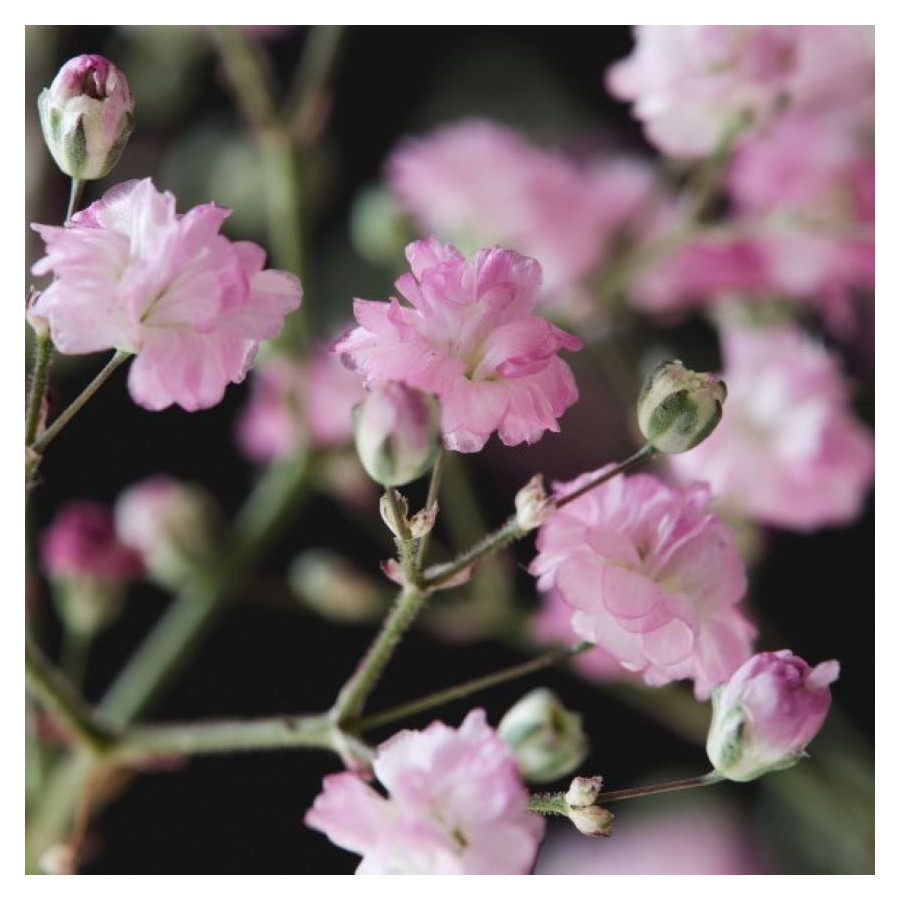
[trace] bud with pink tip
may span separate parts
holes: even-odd
[[[76,500],[63,507],[45,531],[41,541],[40,552],[43,569],[51,582],[55,601],[68,630],[81,635],[92,635],[110,623],[119,612],[122,597],[128,582],[140,576],[143,570],[141,557],[117,538],[111,511],[103,505]]]
[[[116,163],[134,127],[134,104],[125,75],[105,57],[87,53],[69,60],[60,70],[49,88],[42,91],[37,102],[45,141],[58,166],[66,174],[78,180],[95,180],[107,174]]]
[[[374,388],[354,410],[354,427],[357,452],[364,468],[374,480],[386,487],[404,485],[422,476],[435,460],[439,447],[440,412],[436,400],[430,395],[397,382],[386,382]]]
[[[707,754],[718,773],[733,781],[750,781],[768,772],[790,767],[802,757],[806,747],[822,727],[831,702],[830,684],[839,676],[839,663],[834,659],[812,667],[788,650],[759,653],[747,660],[713,696],[713,715],[707,743]]]

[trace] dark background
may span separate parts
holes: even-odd
[[[620,145],[650,154],[627,110],[606,96],[602,78],[609,63],[625,55],[632,43],[628,29],[614,27],[428,28],[360,27],[350,33],[335,87],[334,104],[321,171],[322,187],[309,273],[302,273],[308,303],[319,326],[349,314],[350,295],[386,297],[389,278],[357,261],[342,271],[349,207],[360,188],[377,180],[385,156],[403,134],[464,113],[488,113],[551,135],[580,123],[604,123]],[[193,759],[177,770],[142,774],[96,821],[85,849],[85,871],[95,873],[328,873],[353,871],[358,860],[302,826],[302,816],[337,760],[324,752],[290,751]],[[369,536],[351,528],[331,501],[318,497],[294,521],[271,555],[257,585],[222,617],[152,717],[161,720],[260,715],[324,709],[363,651],[374,627],[337,627],[303,612],[273,585],[299,549],[325,545],[339,548],[371,573],[384,552]],[[238,508],[256,473],[236,452],[231,438],[235,417],[246,401],[247,385],[231,386],[222,405],[201,413],[148,413],[130,402],[121,370],[60,437],[48,453],[34,498],[32,527],[38,532],[67,499],[87,498],[111,503],[128,484],[161,471],[206,485],[229,513]],[[813,662],[838,655],[843,666],[834,699],[867,739],[873,736],[873,506],[853,527],[810,535],[772,534],[766,561],[754,575],[751,603],[781,634],[760,640],[764,648],[787,646]],[[471,705],[484,705],[493,724],[526,689],[543,683],[558,690],[568,706],[583,711],[595,750],[582,770],[603,772],[609,786],[632,785],[656,771],[699,773],[707,762],[704,753],[571,675],[553,671],[453,705],[436,714],[456,725]],[[592,413],[583,400],[563,423],[563,432],[532,449],[504,449],[492,441],[490,451],[469,462],[490,522],[506,516],[515,487],[537,468],[550,477],[568,477],[609,460],[628,445],[590,432]],[[233,129],[242,129],[211,52],[198,53],[178,104],[144,117],[136,88],[139,152],[129,149],[105,186],[128,177],[152,175],[158,186],[176,188],[164,165],[164,148],[199,117]],[[416,631],[405,641],[370,703],[373,710],[522,660],[522,654],[490,641],[458,647]],[[84,51],[105,53],[121,65],[134,37],[109,28],[59,28],[31,36],[26,116],[36,117],[34,99],[63,61]],[[167,598],[148,586],[136,588],[120,621],[97,641],[87,677],[87,696],[98,696],[163,609]],[[68,185],[58,171],[38,160],[45,189],[31,201],[31,220],[57,222],[63,212]],[[302,27],[266,42],[280,79],[288,80],[306,36]],[[55,369],[54,399],[61,409],[100,360]],[[758,785],[717,787],[758,817]],[[670,336],[674,342],[709,339],[695,322]],[[58,628],[51,619],[45,624],[47,646],[58,646]],[[516,550],[519,563],[528,564],[533,549],[529,540]],[[185,196],[178,192],[180,209],[209,198]],[[527,578],[522,579],[521,601],[532,602]],[[409,725],[422,726],[434,716],[427,714]],[[345,294],[336,286],[358,278]],[[863,384],[863,404],[867,407],[871,388]]]

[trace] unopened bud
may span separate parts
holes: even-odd
[[[433,464],[439,449],[440,412],[435,397],[397,382],[388,382],[373,389],[354,410],[354,428],[357,452],[364,468],[373,479],[386,487],[404,485],[420,477]]]
[[[730,780],[744,782],[752,780],[768,772],[790,767],[802,757],[806,747],[822,727],[831,703],[830,683],[838,678],[839,664],[833,659],[813,667],[787,650],[759,653],[747,660],[713,696],[713,715],[707,742],[707,754],[717,772]]]
[[[614,816],[610,811],[602,807],[593,806],[573,808],[569,812],[569,818],[578,830],[583,834],[593,837],[608,837],[612,832]]]
[[[65,174],[80,180],[93,180],[105,176],[116,163],[134,127],[134,105],[128,84],[122,72],[107,59],[99,55],[87,54],[70,59],[60,70],[49,88],[42,91],[37,102],[44,138],[56,163]]]
[[[541,526],[555,510],[555,503],[553,499],[548,497],[544,488],[542,475],[537,474],[516,494],[515,503],[517,525],[524,531],[530,531]]]
[[[416,539],[420,539],[431,532],[435,523],[438,511],[438,505],[435,503],[426,509],[423,509],[416,513],[408,522],[411,538]]]
[[[141,554],[150,577],[159,584],[171,588],[180,588],[197,570],[210,566],[215,558],[216,533],[220,524],[220,514],[214,499],[203,489],[195,485],[183,483],[161,474],[127,489],[118,499],[115,510],[116,528],[121,540]]]
[[[288,577],[290,585],[300,600],[325,618],[345,622],[359,622],[369,620],[382,609],[381,593],[376,586],[349,562],[337,554],[325,549],[313,549],[300,554],[291,564]]]
[[[538,688],[525,695],[505,714],[498,727],[499,736],[512,748],[524,779],[536,783],[552,782],[576,768],[586,758],[589,748],[588,740],[582,729],[581,716],[565,709],[554,694],[545,688]]]
[[[590,806],[594,804],[602,788],[602,780],[601,776],[589,777],[578,776],[573,779],[565,796],[566,805],[571,809]]]
[[[716,427],[722,417],[722,407],[726,397],[726,386],[722,380],[710,373],[699,373],[686,369],[680,361],[660,363],[648,376],[641,391],[637,408],[638,423],[643,435],[656,450],[666,453],[680,453],[691,449],[703,441]]]

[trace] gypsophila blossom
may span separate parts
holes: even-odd
[[[103,505],[86,501],[72,501],[62,507],[44,532],[40,545],[42,566],[50,578],[93,577],[118,582],[137,578],[143,571],[141,556],[117,538],[112,511]]]
[[[717,497],[736,513],[762,523],[800,531],[850,522],[860,514],[874,474],[874,445],[871,431],[856,420],[849,406],[847,387],[836,362],[825,349],[791,325],[773,329],[731,326],[722,330],[723,377],[728,386],[728,398],[719,427],[703,444],[683,456],[669,460],[673,472],[686,483],[698,479],[706,480]]]
[[[599,158],[580,165],[560,153],[541,149],[513,130],[488,120],[470,119],[442,127],[424,137],[406,140],[389,158],[386,169],[388,183],[395,196],[421,227],[469,251],[496,243],[540,260],[544,275],[543,289],[549,296],[574,285],[608,257],[614,236],[638,213],[652,190],[653,178],[648,167],[628,158]]]
[[[535,443],[547,431],[559,431],[558,418],[579,396],[569,367],[557,355],[560,349],[579,350],[581,341],[533,314],[541,279],[541,267],[535,260],[497,248],[480,250],[469,262],[454,249],[431,238],[408,245],[407,255],[412,271],[396,280],[396,288],[413,306],[408,308],[393,297],[388,303],[356,299],[353,310],[359,326],[333,345],[348,366],[364,375],[367,387],[390,379],[435,394],[441,402],[443,440],[447,448],[463,452],[478,452],[495,430],[504,444]]]
[[[680,679],[693,679],[696,697],[705,699],[714,685],[723,681],[750,655],[755,631],[738,605],[746,589],[746,576],[730,530],[709,510],[710,494],[704,485],[696,484],[684,490],[668,486],[652,475],[618,476],[564,506],[538,531],[537,554],[530,567],[542,591],[555,590],[572,611],[572,629],[580,636],[610,653],[627,670],[641,674],[646,683],[656,686]],[[600,474],[602,470],[556,486],[557,496],[576,490]]]
[[[33,312],[48,319],[55,348],[64,353],[87,353],[114,348],[136,354],[127,382],[134,401],[153,411],[175,404],[193,412],[219,403],[229,382],[241,382],[253,361],[260,340],[276,336],[287,314],[300,306],[301,290],[298,280],[287,272],[263,269],[265,253],[257,244],[230,241],[218,232],[230,211],[207,203],[178,216],[173,194],[158,192],[150,179],[119,184],[91,206],[71,218],[64,228],[33,225],[46,243],[47,254],[32,267],[36,275],[53,273],[57,278],[38,298]]]
[[[238,422],[237,437],[240,448],[251,460],[262,463],[285,458],[300,451],[309,444],[319,447],[332,447],[348,442],[352,434],[352,408],[363,399],[364,391],[361,378],[349,370],[331,353],[329,344],[317,343],[310,350],[308,359],[302,362],[283,355],[271,355],[253,368],[250,399]]]
[[[528,794],[522,783],[513,753],[488,724],[483,709],[470,712],[458,730],[436,721],[421,731],[404,730],[378,747],[373,764],[376,777],[389,795],[385,798],[356,775],[348,772],[326,776],[323,790],[305,817],[306,825],[324,832],[335,844],[363,856],[356,874],[524,874],[530,871],[544,827],[541,817],[528,811]]]
[[[810,742],[822,727],[831,703],[830,684],[838,678],[840,668],[837,660],[830,660],[813,667],[787,649],[782,651],[758,653],[741,666],[713,696],[713,714],[707,744],[709,758],[718,772],[731,780],[742,782],[752,780],[768,772],[789,767],[799,760]]]

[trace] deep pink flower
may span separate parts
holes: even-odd
[[[836,659],[821,663],[813,668],[789,650],[757,653],[743,664],[713,697],[713,715],[707,743],[708,755],[716,770],[733,781],[750,781],[768,772],[789,767],[798,761],[806,747],[822,727],[831,703],[830,684],[838,678],[840,668]]]
[[[514,754],[487,723],[483,710],[472,710],[458,730],[436,721],[422,731],[402,731],[379,747],[374,760],[374,772],[389,794],[384,798],[352,772],[326,776],[322,792],[304,819],[308,826],[324,832],[335,844],[363,856],[356,874],[525,874],[530,870],[544,827],[541,817],[528,811],[528,792],[522,784]]]
[[[405,141],[389,158],[386,175],[393,193],[421,227],[470,251],[496,243],[538,259],[544,270],[543,290],[550,295],[577,283],[607,257],[613,236],[636,214],[653,189],[650,168],[627,158],[598,159],[581,166],[560,153],[539,149],[520,134],[492,121],[472,119],[441,127],[425,137]]]
[[[800,531],[850,522],[860,514],[874,474],[874,446],[871,432],[855,419],[849,407],[846,384],[833,357],[796,328],[760,329],[729,327],[722,332],[724,377],[729,393],[721,422],[714,433],[693,451],[667,460],[677,476],[686,482],[701,479],[707,481],[717,498],[737,513],[759,522]]]
[[[696,696],[706,698],[714,684],[724,681],[750,655],[755,631],[738,606],[746,587],[746,576],[730,530],[708,508],[710,497],[707,488],[696,484],[685,490],[669,487],[651,475],[618,476],[560,509],[538,532],[537,554],[530,567],[542,591],[555,591],[572,610],[572,628],[582,639],[591,641],[612,655],[627,670],[641,674],[646,684],[661,685],[679,679],[693,678]],[[576,489],[599,473],[587,473],[571,483],[556,485],[557,496]]]
[[[103,505],[85,501],[75,501],[67,504],[61,509],[43,534],[41,542],[41,559],[45,571],[50,578],[91,577],[113,582],[127,581],[141,575],[143,568],[140,555],[119,541],[116,535],[112,512]]]
[[[54,345],[63,353],[86,353],[114,348],[138,354],[129,372],[129,388],[134,401],[154,411],[176,403],[190,412],[219,403],[229,382],[241,382],[252,363],[259,341],[276,336],[286,315],[300,305],[301,291],[297,278],[285,272],[263,269],[265,253],[251,242],[231,242],[217,232],[230,212],[209,203],[177,216],[174,195],[158,192],[149,179],[121,184],[107,192],[102,199],[73,217],[64,228],[34,225],[46,243],[47,255],[32,267],[35,274],[55,273],[56,279],[40,296],[33,311],[49,320]]]
[[[346,368],[330,351],[330,345],[318,344],[311,349],[308,361],[302,363],[282,355],[269,356],[255,367],[251,379],[252,387],[250,399],[239,420],[237,434],[239,446],[250,459],[262,463],[284,458],[300,451],[308,444],[323,447],[330,447],[346,443],[352,435],[352,408],[362,400],[365,393],[360,377]]]
[[[497,248],[481,250],[469,262],[454,249],[432,238],[410,244],[406,250],[412,272],[397,279],[397,290],[412,303],[411,309],[393,298],[387,303],[356,299],[353,310],[359,326],[334,344],[347,365],[364,375],[368,386],[392,379],[434,394],[441,400],[444,443],[450,449],[468,453],[480,450],[494,430],[504,444],[534,443],[547,431],[559,431],[557,420],[578,397],[570,368],[557,356],[559,349],[578,350],[582,342],[532,313],[541,281],[541,266],[534,260]]]

